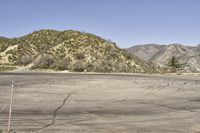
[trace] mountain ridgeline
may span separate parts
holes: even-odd
[[[26,66],[32,69],[42,69],[65,70],[81,72],[83,71],[100,72],[121,72],[144,73],[156,73],[160,71],[151,64],[145,61],[141,60],[137,57],[129,54],[126,50],[120,49],[115,43],[101,38],[93,34],[70,30],[65,31],[45,30],[40,30],[24,36],[22,37],[11,39],[4,38],[0,38],[0,65],[17,65]]]
[[[146,45],[140,45],[129,48],[127,50],[130,54],[134,54],[135,55],[139,58],[151,62],[155,65],[161,68],[166,72],[200,72],[200,45],[196,46],[197,47],[186,46],[179,44],[162,45],[154,44],[150,44]]]

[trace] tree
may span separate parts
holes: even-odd
[[[19,63],[23,65],[27,65],[31,63],[32,61],[32,57],[29,55],[23,55],[20,59]]]
[[[176,58],[173,56],[170,61],[169,64],[170,67],[177,68],[175,69],[181,68],[182,64],[179,63],[177,59],[178,58]]]
[[[174,72],[179,72],[177,71],[181,69],[180,68],[185,64],[180,64],[178,60],[177,61],[177,57],[176,59],[174,55],[169,62],[169,66],[171,67],[171,70],[169,71]]]
[[[40,56],[34,61],[33,66],[32,68],[35,69],[48,69],[54,64],[55,60],[55,58],[53,56],[45,54],[45,55]]]

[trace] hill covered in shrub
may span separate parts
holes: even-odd
[[[80,72],[84,71],[99,72],[123,72],[146,73],[154,73],[158,70],[152,65],[146,62],[139,59],[135,56],[128,53],[124,50],[118,47],[115,43],[101,38],[93,34],[70,30],[65,31],[45,30],[40,30],[24,36],[19,38],[11,39],[0,43],[1,48],[0,55],[0,64],[19,65],[28,66],[32,69],[44,69],[63,70],[76,71]]]

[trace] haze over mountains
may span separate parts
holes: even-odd
[[[65,31],[47,30],[40,30],[24,36],[22,37],[11,39],[4,38],[0,38],[0,64],[5,65],[17,65],[26,66],[32,69],[42,69],[65,70],[76,71],[80,72],[84,71],[101,72],[123,72],[146,73],[155,73],[159,71],[154,66],[147,62],[139,59],[138,57],[130,55],[128,52],[118,47],[115,43],[101,38],[93,34],[70,30]]]
[[[200,72],[200,45],[196,46],[197,47],[186,46],[179,44],[162,45],[156,44],[149,44],[145,45],[138,45],[127,49],[127,50],[130,54],[135,55],[141,59],[151,62],[155,65],[165,69],[166,72],[174,72],[178,71],[183,72]]]

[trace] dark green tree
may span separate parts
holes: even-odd
[[[173,56],[170,61],[169,64],[169,66],[177,69],[177,68],[181,68],[182,64],[179,63],[177,59],[178,58],[176,58]]]

